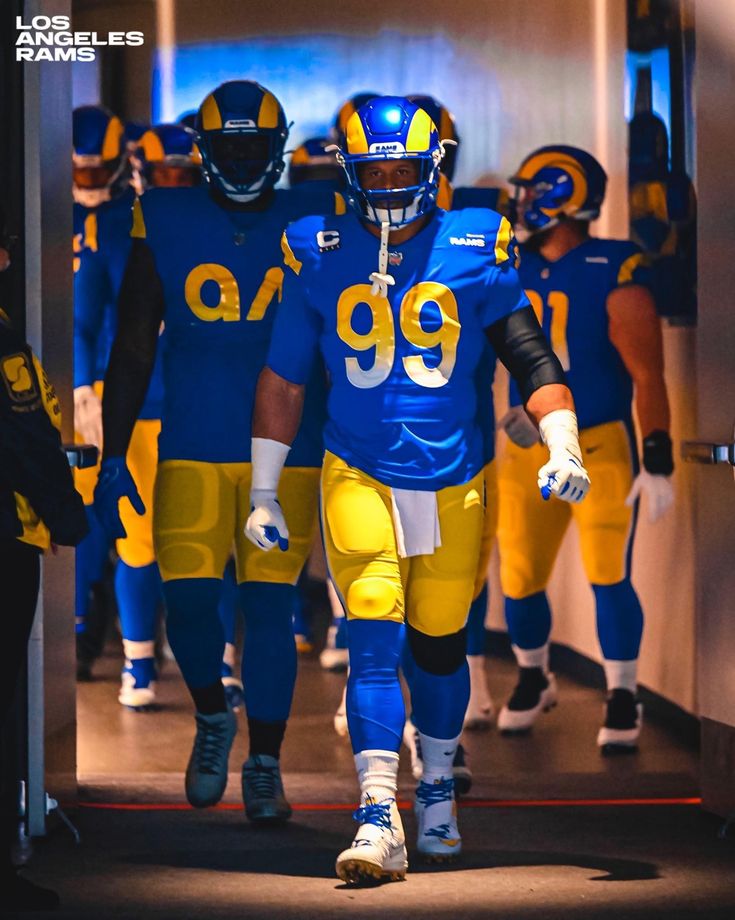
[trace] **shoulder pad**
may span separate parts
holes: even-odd
[[[493,254],[497,266],[510,261],[514,266],[517,260],[516,244],[510,222],[500,214],[488,208],[472,208],[447,212],[445,225],[450,246],[472,249]]]

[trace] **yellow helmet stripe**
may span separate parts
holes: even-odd
[[[358,114],[354,112],[347,123],[345,134],[346,134],[346,149],[349,154],[367,154],[369,150],[368,142],[362,122]]]
[[[218,105],[214,96],[210,94],[205,99],[201,107],[201,118],[203,130],[218,130],[222,128],[222,117]]]
[[[165,157],[165,151],[162,143],[157,134],[150,130],[145,132],[141,139],[140,146],[142,147],[145,157],[149,161],[162,161]]]
[[[108,124],[102,146],[101,157],[103,161],[116,159],[120,155],[121,139],[124,130],[121,121],[114,115],[110,120]]]
[[[555,166],[567,170],[573,179],[574,189],[571,197],[565,204],[558,208],[541,208],[542,212],[550,217],[556,216],[569,210],[577,210],[583,203],[587,195],[587,181],[584,173],[577,160],[572,156],[556,151],[546,151],[531,157],[523,163],[517,173],[513,176],[511,181],[518,180],[530,180],[540,169],[550,166]]]
[[[271,92],[266,92],[261,103],[257,124],[259,128],[270,129],[278,128],[279,104]]]
[[[419,108],[415,113],[410,124],[406,144],[406,152],[424,152],[430,149],[430,136],[432,131],[437,131],[428,113]]]

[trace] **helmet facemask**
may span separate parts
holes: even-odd
[[[199,143],[205,170],[209,178],[228,198],[241,203],[253,201],[277,182],[284,168],[283,151],[288,131],[231,131],[203,132]]]

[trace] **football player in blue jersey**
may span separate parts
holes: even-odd
[[[102,446],[101,396],[103,379],[116,323],[116,302],[130,246],[131,210],[135,196],[129,185],[130,173],[122,123],[106,109],[98,106],[78,107],[73,114],[74,276],[74,382],[75,427],[80,441]],[[140,517],[126,508],[127,537],[116,542],[119,559],[115,574],[115,591],[124,642],[125,660],[119,697],[121,704],[137,709],[149,707],[154,701],[156,674],[154,644],[156,614],[160,598],[160,579],[153,550],[151,514]],[[81,650],[85,645],[90,586],[101,580],[110,542],[98,522],[91,503],[99,468],[76,471],[76,484],[85,501],[91,530],[76,552],[76,613]],[[141,495],[149,501],[152,496],[161,403],[160,363],[137,419],[127,459]]]
[[[445,212],[435,207],[442,150],[436,128],[427,113],[402,97],[377,97],[350,116],[341,156],[356,216],[305,218],[288,227],[282,242],[285,265],[283,297],[266,366],[259,379],[253,425],[251,513],[246,524],[248,537],[265,550],[286,543],[291,527],[281,469],[288,460],[301,415],[305,385],[318,352],[324,355],[331,383],[321,487],[322,526],[330,573],[347,612],[350,665],[347,698],[349,728],[361,790],[356,839],[337,859],[336,873],[349,883],[404,877],[407,863],[404,835],[396,804],[398,759],[405,717],[397,670],[405,628],[415,664],[411,684],[413,716],[423,749],[423,775],[416,792],[419,852],[428,860],[449,860],[461,851],[453,791],[452,763],[468,700],[465,624],[474,584],[483,526],[483,442],[477,423],[476,368],[486,337],[516,376],[528,411],[539,422],[552,457],[539,471],[540,481],[563,500],[581,501],[590,483],[580,459],[572,400],[559,365],[519,285],[509,222],[489,209]]]
[[[642,610],[629,576],[639,497],[644,496],[652,522],[665,512],[673,501],[669,405],[664,380],[660,324],[647,285],[643,256],[637,244],[591,237],[588,223],[598,217],[605,193],[606,173],[592,155],[573,147],[558,145],[537,149],[526,158],[510,181],[517,187],[517,232],[525,241],[521,251],[520,279],[567,375],[577,409],[583,458],[597,486],[583,506],[573,508],[543,501],[527,485],[525,476],[544,452],[522,406],[519,390],[511,387],[511,410],[501,423],[511,439],[499,473],[500,497],[499,547],[508,626],[520,671],[518,685],[497,719],[502,732],[527,732],[539,714],[556,703],[556,684],[547,667],[551,616],[545,590],[563,536],[572,517],[579,528],[583,564],[595,596],[598,635],[602,652],[608,692],[604,723],[596,740],[603,752],[636,749],[642,714],[636,698],[636,669],[643,624]],[[633,401],[642,437],[642,470],[639,465],[631,414]]]
[[[283,502],[293,522],[290,544],[275,557],[263,557],[243,536],[251,486],[250,426],[257,376],[264,365],[284,275],[279,240],[285,225],[304,214],[334,211],[344,200],[321,190],[277,190],[288,131],[284,110],[273,94],[252,80],[225,82],[204,99],[197,116],[198,143],[207,182],[194,188],[154,188],[135,203],[130,255],[119,301],[120,321],[105,382],[103,462],[96,498],[102,519],[112,532],[121,533],[119,513],[129,503],[141,503],[124,461],[130,433],[152,369],[159,326],[165,322],[164,400],[155,493],[154,541],[164,584],[168,639],[196,706],[196,738],[186,774],[186,793],[193,806],[214,805],[223,795],[236,723],[219,678],[225,639],[217,611],[223,572],[234,544],[239,591],[247,633],[242,662],[251,751],[241,773],[247,817],[263,824],[289,818],[291,811],[283,792],[279,759],[297,671],[292,622],[297,580],[309,551],[317,526],[318,478],[323,451],[324,375],[316,367],[304,422],[284,476]]]

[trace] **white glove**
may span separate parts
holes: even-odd
[[[504,430],[512,442],[522,448],[529,448],[540,442],[539,432],[522,405],[512,407],[498,422],[498,428]]]
[[[625,503],[630,508],[641,496],[645,496],[648,512],[648,520],[652,524],[659,520],[673,505],[675,497],[673,486],[670,477],[660,474],[652,474],[642,469],[634,481]]]
[[[85,385],[74,388],[74,428],[82,438],[83,442],[95,445],[98,449],[102,450],[102,406],[101,401],[91,386]]]
[[[289,549],[289,533],[281,507],[277,499],[277,492],[280,476],[291,446],[271,439],[251,438],[252,479],[250,496],[251,512],[247,520],[244,531],[248,539],[264,551],[268,551],[277,545],[283,552]]]
[[[550,460],[538,471],[538,485],[543,498],[547,500],[553,495],[562,500],[572,503],[578,503],[584,498],[590,487],[589,476],[582,463],[578,434],[576,415],[571,410],[562,409],[550,412],[539,421],[539,428],[542,439],[550,451]]]
[[[268,551],[277,545],[283,551],[289,550],[289,533],[282,510],[275,493],[271,490],[252,490],[251,495],[251,511],[245,526],[245,535],[262,550]]]

